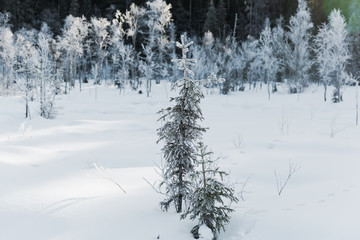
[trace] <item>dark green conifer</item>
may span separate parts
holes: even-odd
[[[217,11],[214,5],[213,1],[211,1],[209,6],[205,22],[203,27],[203,31],[204,33],[209,31],[214,34],[212,35],[218,36],[219,31],[218,24],[217,15]]]
[[[70,8],[69,10],[69,14],[70,14],[75,17],[78,17],[79,15],[79,4],[78,0],[71,0]]]
[[[223,0],[219,0],[217,6],[217,18],[219,29],[219,35],[222,39],[226,37],[227,23],[226,19],[227,17],[227,13],[224,2]],[[217,34],[215,33],[214,33],[215,35]]]
[[[230,218],[229,213],[234,212],[234,209],[230,207],[231,202],[238,202],[238,198],[235,196],[234,189],[228,186],[224,183],[224,179],[228,174],[227,172],[221,171],[217,165],[217,161],[212,159],[213,152],[208,151],[207,147],[201,141],[197,146],[197,169],[192,176],[192,181],[196,186],[193,193],[191,195],[189,206],[186,212],[180,217],[185,218],[189,215],[191,220],[197,219],[198,223],[192,230],[194,237],[198,236],[198,231],[201,225],[205,225],[215,234],[213,239],[217,239],[217,236],[220,231],[225,231],[225,225],[230,222]]]
[[[90,0],[83,0],[83,6],[81,7],[81,11],[82,15],[84,15],[89,21],[92,15],[92,1]]]
[[[185,56],[191,43],[185,44],[184,40],[184,36],[181,36],[181,43],[177,42],[177,46],[182,48],[182,58],[174,60],[183,72],[183,78],[173,84],[173,89],[179,88],[179,96],[169,99],[176,104],[160,111],[162,115],[159,121],[165,121],[165,125],[158,129],[159,141],[163,141],[164,145],[162,149],[165,165],[163,170],[164,174],[164,179],[160,186],[164,186],[167,197],[160,205],[164,210],[168,210],[170,204],[174,204],[177,212],[181,212],[183,208],[183,204],[184,200],[188,199],[192,188],[192,182],[189,181],[189,173],[193,172],[196,156],[196,143],[202,136],[202,134],[206,130],[197,123],[203,119],[201,108],[199,105],[201,100],[204,96],[200,88],[192,78],[193,74],[189,67],[195,63],[195,59],[189,59]]]

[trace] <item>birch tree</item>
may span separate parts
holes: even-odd
[[[336,102],[342,101],[342,93],[341,91],[342,87],[348,78],[348,74],[346,70],[346,66],[350,58],[351,58],[349,50],[348,34],[345,18],[341,14],[340,10],[333,10],[329,16],[329,23],[321,25],[315,40],[317,46],[316,50],[317,56],[317,62],[319,66],[319,74],[324,84],[324,99],[326,102],[327,86],[331,83],[335,88],[333,95],[333,101]]]
[[[38,69],[34,66],[39,66],[38,59],[39,61],[38,53],[35,47],[35,45],[31,38],[25,34],[31,35],[33,33],[26,33],[26,31],[16,32],[16,49],[17,61],[16,66],[20,91],[22,92],[25,105],[25,118],[31,118],[30,107],[30,102],[33,101],[35,97],[36,79],[38,75]]]
[[[40,116],[47,118],[53,118],[55,113],[54,110],[55,97],[60,84],[59,79],[56,75],[55,63],[51,56],[51,51],[50,44],[52,39],[52,35],[50,30],[47,24],[43,23],[41,30],[38,34],[37,42],[37,46],[38,56],[39,57],[37,69],[39,73],[38,76],[39,98],[40,106]]]
[[[92,17],[91,20],[91,29],[93,44],[93,54],[96,59],[94,64],[97,65],[98,72],[94,80],[94,84],[100,84],[101,81],[103,76],[103,65],[104,61],[108,54],[109,37],[109,33],[107,29],[110,25],[110,22],[105,18],[100,18]]]
[[[8,23],[10,19],[10,13],[0,13],[0,64],[1,68],[0,75],[1,80],[0,85],[7,89],[11,86],[14,80],[14,76],[15,72],[13,71],[16,60],[16,52],[14,39],[14,35],[11,30],[10,26]]]
[[[88,24],[85,17],[74,17],[70,15],[66,17],[64,25],[62,31],[62,36],[58,38],[59,46],[63,53],[65,58],[63,62],[65,69],[67,69],[68,75],[65,79],[65,93],[67,93],[69,89],[68,85],[69,83],[71,87],[75,87],[75,82],[78,59],[83,55],[84,51],[84,40],[88,33]],[[81,82],[79,78],[80,89],[81,91]]]
[[[264,77],[267,84],[268,98],[270,101],[270,97],[272,85],[276,77],[276,74],[279,68],[279,61],[276,57],[275,55],[272,31],[270,27],[270,24],[268,19],[264,29],[260,34],[260,41],[259,39],[260,47],[260,58],[262,63],[261,66],[263,70],[264,74]]]

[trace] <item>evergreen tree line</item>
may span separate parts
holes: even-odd
[[[152,81],[168,80],[173,82],[178,76],[171,61],[177,54],[175,47],[176,27],[173,20],[172,5],[162,0],[154,0],[140,6],[132,4],[123,12],[117,10],[110,22],[107,18],[97,17],[86,18],[68,15],[65,19],[59,35],[55,36],[48,24],[43,22],[40,30],[23,28],[13,32],[11,22],[11,13],[0,13],[0,85],[3,92],[13,88],[23,92],[26,105],[26,117],[29,116],[28,103],[37,99],[40,103],[40,114],[45,117],[51,117],[55,95],[70,92],[77,83],[80,89],[82,84],[90,78],[97,84],[107,83],[117,85],[121,92],[127,86],[134,90],[145,88],[149,97]],[[340,11],[330,14],[328,22],[321,24],[315,32],[308,3],[300,0],[295,15],[290,17],[288,23],[281,17],[274,22],[267,18],[258,37],[249,36],[245,41],[238,41],[236,34],[238,26],[234,24],[234,29],[226,36],[227,31],[212,30],[213,22],[212,12],[217,10],[211,2],[204,26],[204,34],[200,37],[184,33],[184,37],[194,42],[189,54],[197,61],[194,71],[196,79],[206,79],[208,73],[212,72],[216,75],[226,79],[225,83],[217,84],[223,94],[254,87],[267,85],[269,97],[275,91],[277,82],[287,83],[290,93],[300,93],[312,82],[323,83],[326,89],[331,84],[337,89],[333,96],[333,101],[341,101],[341,87],[346,83],[353,84],[353,76],[359,76],[360,51],[358,45],[360,28],[356,25],[359,11],[359,7],[352,4],[347,13],[351,18],[349,26]],[[327,95],[325,89],[324,100]]]
[[[185,31],[200,38],[204,33],[204,25],[207,13],[213,5],[217,12],[216,20],[218,24],[211,26],[217,30],[212,32],[217,35],[231,32],[235,21],[238,27],[236,34],[239,40],[243,40],[249,35],[257,37],[263,27],[264,21],[267,17],[273,21],[280,16],[284,16],[286,22],[296,12],[297,2],[292,0],[250,0],[246,1],[242,0],[167,0],[166,2],[172,5],[174,22],[177,27],[177,37]],[[89,20],[93,17],[103,17],[112,20],[117,9],[124,13],[129,8],[132,3],[139,5],[145,5],[148,0],[10,0],[0,0],[0,12],[10,12],[13,16],[10,22],[16,31],[23,27],[40,29],[43,21],[48,24],[56,35],[60,34],[63,23],[66,17],[71,14],[75,17],[85,16]],[[331,6],[345,10],[348,6],[346,1],[322,0],[309,0],[309,6],[316,26],[325,21],[328,13]]]

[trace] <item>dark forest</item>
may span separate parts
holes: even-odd
[[[173,20],[177,28],[176,31],[178,35],[184,32],[197,36],[201,36],[204,31],[204,23],[211,5],[216,9],[215,23],[212,27],[217,29],[218,35],[225,35],[230,33],[233,29],[236,21],[236,35],[239,40],[243,40],[249,35],[257,36],[262,29],[265,19],[269,18],[272,22],[279,17],[283,16],[286,22],[295,12],[297,7],[297,1],[293,0],[250,0],[246,1],[234,0],[169,0],[165,2],[172,4]],[[37,0],[0,0],[0,12],[11,12],[11,19],[10,23],[15,31],[23,27],[40,29],[42,22],[47,22],[54,33],[59,34],[65,17],[70,14],[74,16],[84,16],[89,20],[92,16],[99,17],[105,17],[112,20],[117,9],[124,13],[133,2],[137,5],[145,5],[146,0]],[[332,4],[322,0],[313,0],[308,2],[314,24],[317,25],[326,20],[327,5]]]

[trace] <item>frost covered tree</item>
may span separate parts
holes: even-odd
[[[155,40],[153,35],[150,35],[148,41],[147,45],[142,45],[143,51],[143,52],[145,56],[140,62],[140,66],[139,67],[145,78],[146,82],[146,92],[148,98],[150,96],[151,88],[151,83],[154,77],[155,67],[156,69],[156,64],[154,58],[154,54],[155,56],[153,49],[155,44]]]
[[[224,51],[222,59],[218,60],[222,62],[222,71],[225,77],[226,75],[226,80],[223,85],[221,93],[228,94],[230,90],[233,91],[240,86],[239,90],[244,90],[243,83],[242,72],[245,65],[243,59],[243,54],[240,47],[234,39],[230,40],[229,36],[225,41]]]
[[[216,63],[218,52],[216,52],[216,40],[212,32],[210,31],[206,31],[208,32],[205,32],[203,37],[202,40],[202,47],[205,54],[203,61],[202,79],[204,79],[209,72],[215,72],[217,73],[218,71]]]
[[[63,61],[64,69],[66,69],[65,73],[67,73],[65,80],[65,93],[69,92],[68,91],[68,81],[71,87],[75,86],[76,71],[78,62],[78,58],[82,56],[84,52],[84,40],[88,33],[88,24],[85,17],[74,17],[70,15],[66,17],[64,25],[62,31],[62,36],[58,40],[59,47],[63,53],[64,57]],[[79,81],[80,85],[81,90],[81,81]]]
[[[340,10],[333,10],[329,16],[329,23],[320,26],[319,31],[316,37],[315,42],[317,46],[316,51],[317,55],[318,71],[324,85],[324,100],[326,101],[327,86],[332,83],[335,88],[333,95],[333,101],[336,102],[342,101],[342,96],[341,89],[343,85],[348,78],[348,74],[346,71],[346,65],[350,59],[349,44],[347,37],[348,37],[348,32],[346,28],[346,23],[345,19],[341,14]]]
[[[111,34],[109,42],[110,55],[112,62],[112,69],[113,79],[114,83],[118,86],[120,90],[124,89],[125,85],[125,81],[129,79],[129,72],[134,62],[135,56],[135,51],[133,46],[129,44],[125,44],[124,35],[125,37],[125,32],[123,28],[124,19],[122,14],[118,11],[117,11],[113,20],[110,27],[111,31]]]
[[[197,42],[194,42],[191,48],[190,55],[191,53],[192,58],[196,59],[196,65],[193,66],[194,77],[197,79],[203,79],[205,75],[206,65],[206,55],[205,50],[201,43]],[[187,36],[184,34],[185,40]],[[186,42],[190,42],[188,39]]]
[[[127,36],[132,38],[132,42],[134,47],[138,46],[137,45],[137,35],[138,35],[142,19],[145,13],[145,8],[141,7],[138,6],[133,3],[130,5],[130,9],[125,12],[124,16],[124,20],[128,27],[126,30],[126,34]]]
[[[284,79],[285,74],[286,58],[286,54],[290,52],[289,50],[290,48],[287,37],[286,36],[286,32],[283,26],[284,25],[284,21],[282,17],[281,17],[276,20],[276,26],[272,29],[273,41],[273,49],[274,55],[277,59],[279,64],[278,66],[277,79],[279,81],[283,81]]]
[[[141,45],[142,49],[142,59],[139,67],[143,77],[146,79],[146,88],[147,96],[149,96],[151,89],[151,83],[154,78],[158,84],[161,77],[162,79],[168,76],[167,68],[169,64],[167,60],[171,54],[170,42],[168,37],[168,33],[171,21],[172,15],[170,10],[172,6],[164,1],[162,0],[146,1],[147,8],[142,23],[142,36],[145,39],[143,44]]]
[[[126,11],[123,17],[126,24],[127,25],[126,32],[125,32],[127,37],[131,37],[132,41],[132,45],[134,49],[139,49],[137,48],[138,42],[137,37],[140,32],[140,28],[143,21],[145,12],[145,8],[138,6],[133,3],[130,6],[129,10],[126,10]],[[133,89],[137,89],[140,84],[139,78],[136,70],[139,68],[139,63],[140,63],[138,54],[135,54],[135,60],[132,65],[131,68],[131,73],[133,80],[132,87]]]
[[[152,80],[156,79],[157,81],[160,76],[161,71],[164,65],[163,63],[164,49],[165,49],[163,40],[167,41],[166,40],[165,29],[170,23],[171,19],[171,5],[162,0],[155,0],[146,2],[147,7],[143,21],[143,29],[142,33],[146,40],[142,46],[143,59],[140,63],[140,70],[145,78],[146,82],[146,87],[147,97],[149,97],[151,90],[151,86]]]
[[[311,19],[310,12],[307,4],[305,0],[299,0],[296,14],[290,18],[288,37],[290,45],[291,46],[286,56],[287,69],[288,73],[288,81],[290,89],[290,92],[294,93],[298,92],[302,92],[308,84],[309,80],[309,71],[312,65],[312,61],[310,58],[310,46],[311,30],[313,26]]]
[[[40,112],[40,116],[46,118],[50,118],[54,117],[54,109],[55,97],[60,86],[59,78],[56,74],[55,64],[52,58],[50,45],[52,38],[52,34],[47,24],[43,23],[41,30],[38,34],[37,43],[37,48],[39,59],[37,68],[38,70],[38,82],[39,92]]]
[[[165,162],[163,170],[163,182],[159,185],[165,187],[165,191],[167,198],[161,202],[161,207],[167,211],[171,204],[173,203],[177,212],[180,213],[183,209],[184,201],[189,198],[193,184],[189,178],[189,174],[193,172],[196,160],[196,142],[202,137],[202,133],[207,130],[200,126],[197,122],[203,120],[202,112],[200,106],[200,101],[204,96],[198,83],[201,83],[209,86],[214,82],[223,82],[225,79],[217,79],[213,73],[205,80],[193,80],[194,73],[189,68],[195,64],[195,59],[188,59],[186,55],[189,51],[188,47],[194,42],[186,43],[182,34],[181,39],[181,43],[177,42],[176,44],[182,51],[182,59],[172,59],[183,73],[183,77],[173,84],[172,89],[178,88],[178,96],[170,99],[170,102],[175,102],[174,106],[169,107],[160,111],[161,116],[159,120],[165,122],[163,126],[158,129],[159,142],[163,140],[164,144],[162,148],[163,155]]]
[[[0,13],[0,67],[1,65],[0,78],[1,80],[0,85],[7,89],[11,86],[14,79],[14,66],[16,62],[16,52],[14,40],[14,36],[8,23],[10,19],[10,13]]]
[[[30,118],[30,102],[34,100],[35,94],[36,84],[36,80],[38,76],[38,70],[35,66],[39,66],[39,59],[38,52],[35,47],[35,42],[33,38],[34,32],[32,31],[27,31],[23,30],[16,33],[16,51],[17,61],[16,66],[17,72],[20,91],[22,92],[25,103],[25,118]]]
[[[244,71],[243,72],[244,78],[246,78],[249,84],[249,88],[250,90],[252,86],[255,88],[257,82],[261,80],[262,78],[261,72],[262,72],[260,68],[261,66],[261,60],[259,50],[259,42],[258,40],[253,38],[254,37],[250,37],[246,40],[248,41],[243,42],[241,48],[243,53],[243,57],[245,64]]]
[[[233,202],[238,202],[238,199],[235,195],[233,188],[224,183],[224,177],[228,176],[228,173],[221,171],[217,164],[217,160],[212,159],[213,152],[209,151],[205,145],[200,141],[197,146],[196,160],[196,170],[191,175],[191,180],[196,184],[190,198],[189,205],[185,212],[180,217],[185,219],[188,215],[191,220],[198,220],[198,223],[191,231],[195,237],[198,237],[198,230],[202,225],[206,225],[213,232],[214,238],[212,239],[217,239],[217,235],[222,231],[225,231],[225,225],[230,222],[230,218],[229,214],[235,210],[229,205]]]
[[[188,177],[189,173],[193,172],[196,159],[195,152],[196,152],[195,145],[197,141],[201,138],[206,129],[200,126],[197,122],[203,120],[202,112],[199,105],[201,100],[204,96],[195,81],[192,80],[193,73],[189,68],[195,64],[195,59],[188,59],[186,55],[192,42],[186,44],[184,41],[184,36],[181,36],[181,43],[177,42],[177,46],[182,49],[182,58],[175,61],[183,72],[183,78],[174,83],[172,89],[179,88],[179,96],[170,99],[171,102],[175,102],[175,105],[162,110],[158,113],[162,114],[160,121],[165,121],[164,125],[158,129],[158,134],[159,138],[158,142],[163,141],[164,145],[162,148],[163,156],[165,161],[164,172],[164,181],[160,184],[165,186],[167,198],[161,202],[161,207],[167,211],[172,203],[179,214],[183,209],[184,200],[188,198],[191,191],[192,183]]]
[[[279,68],[279,61],[276,57],[274,52],[274,41],[272,31],[270,25],[269,20],[267,19],[264,30],[260,33],[259,48],[260,58],[262,63],[261,66],[263,70],[264,74],[264,77],[267,84],[268,96],[268,98],[270,101],[271,85],[274,81]]]
[[[166,56],[168,55],[169,49],[170,44],[168,34],[170,25],[172,18],[171,10],[172,6],[171,4],[167,4],[165,0],[153,0],[146,3],[147,7],[145,21],[144,23],[145,27],[144,35],[147,40],[146,45],[147,51],[151,48],[153,52],[152,57],[156,63],[153,68],[154,77],[159,84],[159,78],[163,78],[167,77],[167,60]],[[145,51],[143,51],[145,54],[146,55]]]
[[[98,73],[95,75],[94,84],[100,84],[101,81],[103,76],[103,67],[104,61],[108,54],[109,36],[108,27],[110,26],[110,22],[105,18],[100,18],[92,17],[91,20],[91,34],[93,42],[93,52],[95,59],[95,63]]]

